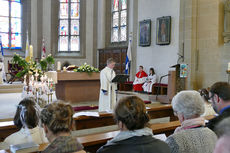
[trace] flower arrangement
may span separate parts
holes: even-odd
[[[35,75],[37,73],[40,77],[46,70],[47,72],[47,68],[48,64],[54,64],[54,58],[50,55],[49,55],[45,58],[40,61],[40,63],[37,63],[32,60],[27,61],[23,58],[17,54],[16,53],[13,57],[12,62],[15,64],[19,64],[17,65],[23,68],[23,70],[17,73],[16,76],[18,77],[22,77],[26,75],[27,74],[31,75]]]
[[[49,70],[50,70],[52,65],[56,62],[55,61],[51,54],[49,54],[46,58],[42,58],[40,62],[41,69],[44,71],[47,71],[47,67],[48,69]]]
[[[95,72],[99,72],[99,69],[97,68],[93,68],[95,67],[88,65],[90,64],[85,63],[84,64],[75,69],[74,68],[74,72],[85,72],[90,73]]]

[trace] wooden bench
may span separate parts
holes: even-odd
[[[7,121],[3,122],[0,122],[0,143],[2,140],[3,142],[5,138],[11,134],[17,132],[18,130],[16,126],[15,126],[13,121]]]
[[[82,116],[74,118],[76,127],[76,130],[87,129],[99,127],[114,125],[116,124],[114,120],[113,115],[112,113],[110,113],[102,112],[98,114],[101,116],[97,117],[87,116]],[[179,119],[175,116],[174,115],[171,105],[158,105],[160,106],[156,106],[149,108],[147,108],[147,111],[151,119],[154,119],[166,117],[170,117],[170,121],[174,121]]]
[[[109,140],[110,140],[114,137],[120,132],[118,131],[111,131],[109,132],[101,133],[88,135],[84,136],[78,137],[78,141],[83,145],[85,150],[89,152],[94,153]],[[179,121],[171,121],[173,122],[161,123],[155,123],[150,125],[150,127],[153,131],[153,133],[154,135],[159,134],[166,134],[166,136],[168,136],[174,133],[174,131],[177,127],[181,125]],[[206,116],[205,119],[208,120],[212,119],[215,116]]]
[[[107,143],[108,140],[110,140],[117,135],[120,131],[109,131],[111,132],[106,132],[102,133],[94,134],[83,136],[77,138],[80,143],[84,146],[84,150],[85,150],[88,152],[94,153],[102,146]],[[173,122],[161,123],[155,123],[150,125],[150,127],[155,135],[165,133],[167,137],[168,136],[171,135],[178,126],[180,126],[180,122],[178,121],[171,121]],[[40,151],[44,150],[47,145],[48,144],[41,144],[39,149]],[[213,118],[215,116],[206,116],[205,119],[209,120]],[[4,153],[6,152],[1,152],[0,150],[0,153]]]
[[[76,127],[76,129],[74,130],[78,130],[87,129],[100,127],[114,125],[116,124],[114,120],[113,115],[112,113],[107,113],[103,112],[105,113],[99,113],[100,116],[98,117],[86,116],[81,116],[74,118]],[[171,105],[159,105],[149,108],[147,108],[148,113],[151,119],[155,119],[165,117],[170,117],[170,121],[174,121],[179,119],[178,118],[174,116],[173,112],[172,107]],[[15,132],[18,131],[18,130],[14,124],[13,121],[8,121],[6,122],[0,122],[0,133],[1,133],[0,137],[0,141],[3,141],[6,137]]]
[[[88,152],[94,153],[102,146],[107,143],[107,141],[111,139],[117,135],[120,131],[111,131],[109,132],[101,133],[88,135],[79,137],[77,138],[80,143],[84,146],[84,150],[85,150]],[[180,126],[180,122],[178,121],[171,121],[173,122],[163,123],[155,123],[150,126],[150,127],[153,131],[154,135],[155,134],[167,133],[167,136],[173,133],[176,127]],[[41,144],[39,150],[40,151],[44,150],[45,148],[48,144]]]
[[[168,85],[166,84],[159,83],[155,83],[154,85],[153,83],[152,90],[152,94],[155,95],[167,95]]]

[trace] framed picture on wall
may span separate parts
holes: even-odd
[[[167,17],[163,17],[157,18],[156,29],[156,44],[159,45],[169,45],[171,40],[170,41],[171,37],[171,16],[165,16]]]
[[[139,22],[139,46],[150,46],[151,42],[151,21],[149,18],[148,20],[144,20]]]

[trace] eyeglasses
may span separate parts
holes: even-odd
[[[213,96],[214,98],[214,92],[213,94],[212,92],[210,97],[208,97],[208,100],[212,100]]]

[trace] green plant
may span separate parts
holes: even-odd
[[[90,73],[95,72],[99,72],[99,69],[98,68],[94,68],[94,67],[89,65],[86,63],[84,63],[84,64],[80,66],[76,69],[74,69],[74,72],[85,72]]]
[[[47,56],[47,58],[41,59],[42,60],[38,63],[37,63],[32,60],[28,61],[28,62],[23,58],[17,54],[14,54],[12,61],[15,64],[19,64],[17,65],[23,68],[23,70],[17,73],[16,76],[18,77],[22,77],[27,74],[32,75],[36,75],[34,74],[38,73],[40,77],[46,70],[47,72],[47,68],[48,64],[54,64],[54,58],[50,55]]]

